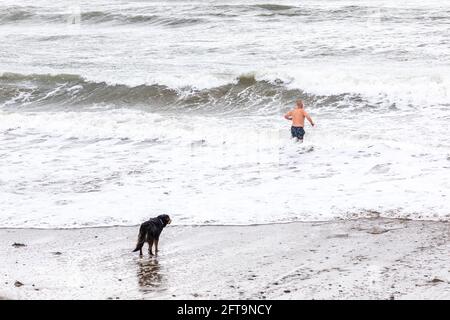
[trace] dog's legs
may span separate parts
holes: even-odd
[[[154,242],[153,238],[149,238],[148,241],[149,248],[148,251],[149,249],[149,254],[152,255],[154,254],[152,252],[153,240]]]
[[[159,238],[156,238],[155,241],[155,254],[157,254],[159,250],[158,249]]]

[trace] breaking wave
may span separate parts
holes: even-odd
[[[293,102],[300,97],[308,104],[318,108],[344,108],[350,105],[356,108],[376,108],[376,104],[372,105],[357,94],[320,95],[311,94],[300,89],[288,88],[284,82],[280,80],[271,81],[255,79],[254,75],[242,75],[230,83],[211,88],[197,89],[193,87],[171,88],[165,85],[155,84],[144,84],[136,86],[129,86],[122,84],[109,84],[105,82],[91,82],[78,75],[68,74],[51,75],[47,74],[37,74],[25,75],[14,73],[5,73],[0,76],[0,104],[5,108],[75,108],[96,106],[117,107],[137,107],[159,112],[183,109],[186,112],[225,113],[238,113],[257,110],[265,114],[279,113],[279,107]]]
[[[5,10],[0,17],[0,24],[19,23],[28,22],[40,23],[44,22],[49,23],[69,23],[76,17],[80,23],[93,24],[109,23],[116,24],[139,24],[143,23],[176,27],[177,26],[186,26],[204,22],[204,20],[200,18],[165,17],[160,15],[150,14],[121,13],[102,11],[75,11],[59,12],[55,13],[51,12],[37,12],[37,8],[31,7],[10,7]]]
[[[431,22],[438,20],[444,22],[449,20],[449,11],[444,8],[437,10],[431,10],[427,8],[417,8],[413,9],[400,7],[380,8],[376,6],[364,5],[347,5],[336,7],[323,8],[304,4],[295,6],[275,4],[222,4],[218,5],[212,5],[205,11],[203,7],[193,5],[192,9],[196,11],[195,17],[187,18],[183,16],[177,16],[156,5],[151,10],[127,9],[115,7],[111,9],[99,10],[83,10],[83,6],[74,11],[74,7],[57,12],[51,11],[43,11],[42,8],[31,6],[5,6],[0,17],[0,24],[29,22],[27,23],[68,23],[76,15],[80,23],[89,24],[147,24],[162,25],[171,27],[195,25],[210,22],[209,17],[237,17],[241,16],[270,17],[295,17],[312,21],[344,20],[359,17],[360,21],[365,22],[369,19],[379,19],[384,22],[390,21],[395,22],[420,20]],[[412,17],[407,14],[414,13]]]

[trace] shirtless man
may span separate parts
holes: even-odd
[[[305,118],[309,121],[312,126],[314,126],[314,123],[308,113],[304,109],[303,100],[296,100],[296,108],[288,112],[284,116],[286,120],[292,120],[291,133],[292,137],[297,139],[301,142],[303,142],[303,137],[305,133],[304,128],[304,120]]]

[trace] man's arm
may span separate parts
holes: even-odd
[[[288,120],[292,120],[292,111],[287,112],[284,116],[284,118]]]
[[[310,123],[313,127],[315,125],[312,119],[306,111],[304,111],[304,115]]]

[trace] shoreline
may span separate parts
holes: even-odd
[[[419,219],[403,218],[387,217],[380,215],[374,216],[364,216],[352,218],[336,218],[328,220],[298,220],[282,222],[272,222],[248,224],[172,224],[170,228],[179,227],[254,227],[263,226],[280,225],[295,224],[336,223],[347,221],[370,220],[375,220],[379,219],[387,221],[396,221],[400,222],[405,221],[413,221],[431,223],[450,223],[450,220],[446,219],[439,220],[427,219]],[[138,228],[141,224],[134,224],[132,225],[120,225],[92,226],[70,227],[51,227],[47,228],[43,227],[0,227],[0,231],[5,230],[38,230],[43,231],[48,230],[52,230],[56,231],[61,230],[73,230],[96,229],[121,228],[131,228],[133,227]]]
[[[149,257],[145,247],[143,258],[132,252],[139,227],[92,227],[73,229],[0,229],[0,238],[4,248],[0,253],[0,259],[5,262],[0,266],[1,278],[0,297],[8,299],[450,299],[450,222],[425,221],[383,218],[362,218],[358,219],[320,222],[294,222],[245,226],[168,226],[161,235],[159,256]]]

